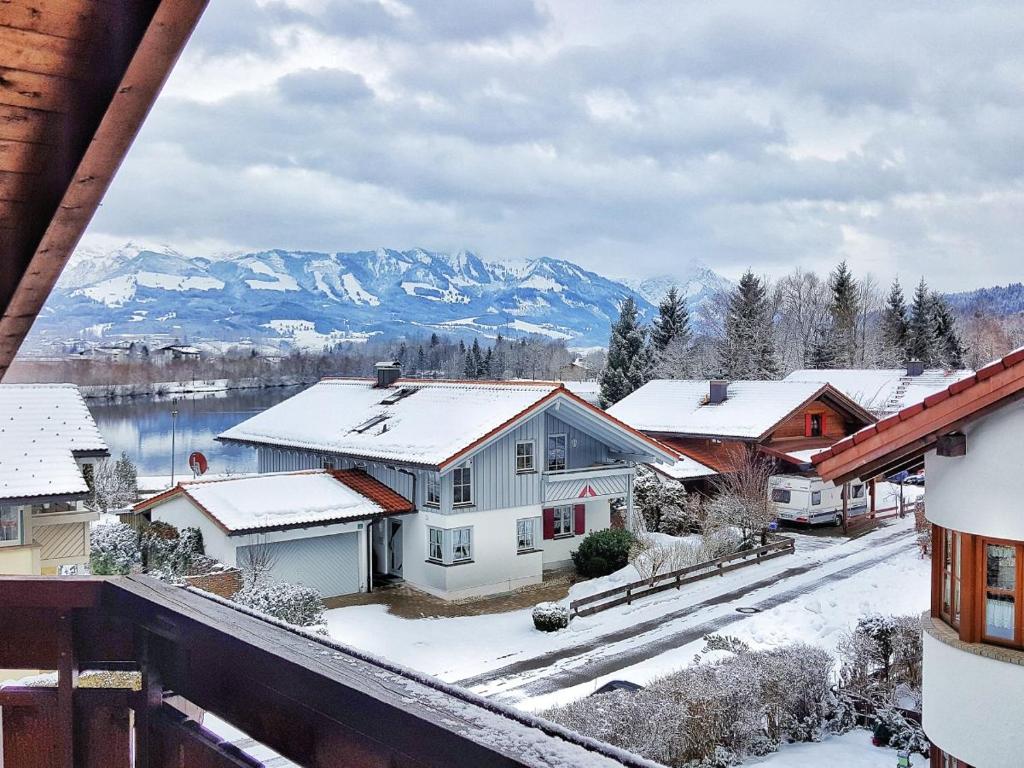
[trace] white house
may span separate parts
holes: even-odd
[[[84,505],[95,460],[109,455],[109,451],[76,386],[69,384],[0,384],[0,574],[53,575],[60,571],[83,568],[89,561],[89,524],[99,516]]]
[[[566,565],[583,534],[613,525],[613,505],[625,521],[632,515],[632,486],[637,462],[675,462],[678,456],[657,442],[597,409],[557,382],[480,382],[401,379],[397,366],[381,364],[376,380],[327,379],[225,432],[218,439],[256,447],[260,473],[316,468],[361,469],[415,504],[415,513],[391,516],[372,528],[371,560],[373,572],[401,578],[422,590],[450,599],[494,593],[541,582],[544,570]]]
[[[904,369],[804,369],[791,372],[784,380],[795,382],[827,383],[843,393],[879,418],[885,417],[920,402],[957,381],[973,374],[973,370],[926,369],[922,363],[912,361]]]
[[[372,586],[372,573],[369,566],[369,532],[391,516],[415,511],[411,503],[359,469],[342,470],[308,470],[205,481],[186,482],[134,506],[136,512],[149,512],[151,519],[169,523],[180,530],[189,527],[198,528],[202,534],[206,554],[230,566],[264,566],[276,580],[314,587],[326,597],[366,590]]]
[[[933,746],[932,765],[953,768],[1018,768],[1024,760],[1024,516],[1021,505],[1024,498],[1024,352],[1023,348],[814,456],[819,474],[839,482],[856,477],[867,478],[925,464],[927,480],[926,518],[932,523],[932,608],[923,618],[923,727]]]

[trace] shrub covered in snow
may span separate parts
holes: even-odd
[[[194,527],[185,528],[180,531],[174,526],[162,521],[154,521],[143,528],[140,534],[140,545],[144,569],[151,574],[166,578],[174,579],[182,576],[208,572],[215,567],[216,561],[206,556],[201,531]]]
[[[841,659],[841,681],[844,688],[877,704],[896,704],[900,696],[918,697],[921,688],[922,646],[920,620],[915,616],[887,616],[874,614],[860,618],[855,629],[842,637],[838,645],[838,652]]]
[[[776,750],[781,742],[815,740],[830,729],[841,704],[831,689],[833,658],[825,650],[802,644],[764,651],[745,651],[740,644],[728,644],[741,652],[717,662],[692,666],[669,675],[632,694],[618,692],[590,697],[549,711],[545,716],[581,733],[614,744],[674,768],[707,768],[733,765],[748,756],[764,754]]]
[[[542,602],[535,606],[532,612],[532,617],[536,629],[545,632],[554,632],[569,626],[569,610],[564,606],[551,602]]]
[[[896,749],[909,751],[918,753],[926,757],[930,755],[930,743],[919,725],[905,718],[899,711],[889,708],[881,708],[875,712],[876,734],[880,731],[886,735],[887,739],[884,743]],[[876,727],[882,725],[881,729]]]
[[[607,529],[589,533],[582,540],[578,550],[572,552],[572,559],[578,573],[583,576],[592,577],[606,576],[628,565],[630,550],[635,541],[634,535],[625,529]]]
[[[131,526],[119,523],[95,525],[90,534],[90,570],[94,575],[123,575],[142,569],[142,560],[138,532]]]
[[[647,530],[677,536],[693,533],[700,529],[700,522],[694,510],[699,507],[699,496],[694,495],[691,500],[682,484],[673,480],[663,480],[650,469],[639,468],[634,490],[634,501],[642,516]]]
[[[248,583],[231,598],[236,602],[257,611],[267,614],[287,623],[299,626],[315,626],[324,624],[324,607],[321,594],[317,590],[304,586],[262,579],[258,581]]]
[[[86,476],[91,494],[88,502],[93,508],[105,513],[109,511],[128,508],[138,500],[137,473],[135,466],[123,451],[121,457],[113,463],[107,459],[100,460]]]

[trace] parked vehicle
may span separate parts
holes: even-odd
[[[769,486],[771,499],[775,507],[778,521],[810,525],[842,524],[843,489],[814,476],[788,474],[772,476]],[[847,514],[851,518],[865,514],[868,508],[868,490],[866,484],[854,481],[850,485],[850,496]]]

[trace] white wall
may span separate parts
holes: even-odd
[[[179,495],[152,508],[151,517],[154,521],[161,521],[172,525],[180,530],[187,527],[194,527],[199,529],[203,537],[205,553],[209,556],[228,565],[236,565],[235,554],[236,542],[230,540],[226,533],[211,520],[184,495]]]
[[[584,534],[548,540],[542,540],[542,530],[539,534],[539,541],[543,550],[543,560],[544,568],[554,568],[571,565],[571,552],[577,550]],[[586,502],[585,533],[606,529],[610,527],[610,502],[607,498],[599,500],[590,500]],[[575,506],[575,502],[568,505]]]
[[[1022,468],[1022,451],[1024,447],[1024,401],[998,410],[969,425],[964,431],[967,437],[967,456],[952,458],[938,457],[934,451],[926,455],[926,513],[929,520],[941,526],[965,532],[1015,540],[1024,541],[1024,515],[1020,512],[1024,496],[1024,472]]]
[[[1020,768],[1024,748],[1024,666],[993,660],[951,647],[924,632],[923,696],[923,727],[929,738],[944,751],[971,765],[987,768]]]

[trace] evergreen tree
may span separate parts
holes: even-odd
[[[507,366],[507,361],[506,342],[502,335],[499,333],[494,344],[493,351],[494,352],[491,367],[491,374],[494,378],[499,380],[504,378]]]
[[[650,357],[646,341],[647,331],[638,321],[639,312],[633,297],[628,297],[621,303],[619,319],[612,326],[606,365],[599,378],[602,407],[608,407],[617,402],[644,384],[648,379],[650,367]]]
[[[766,286],[749,269],[743,276],[729,298],[725,321],[725,336],[720,351],[720,367],[722,376],[732,379],[771,379],[777,377],[778,371],[774,350],[771,306],[768,299]]]
[[[493,359],[492,348],[488,348],[482,359],[482,368],[480,374],[480,378],[491,380],[493,378],[492,373],[492,367]]]
[[[906,345],[907,360],[919,360],[928,365],[933,364],[936,355],[937,343],[934,319],[932,313],[932,303],[928,289],[924,279],[922,278],[915,292],[907,328]]]
[[[478,379],[483,378],[485,374],[484,361],[483,354],[478,339],[474,338],[470,353],[474,371],[472,378]]]
[[[901,285],[897,277],[893,282],[882,312],[881,323],[881,354],[883,364],[899,366],[905,363],[907,344],[908,324],[907,309]]]
[[[472,352],[467,350],[464,355],[463,377],[467,379],[473,379],[477,378],[477,367],[476,362],[473,357]]]
[[[965,351],[963,343],[957,330],[955,320],[951,309],[945,298],[936,293],[931,293],[931,310],[932,320],[935,331],[936,343],[934,363],[950,369],[963,368]]]
[[[826,321],[816,328],[808,349],[806,364],[809,368],[818,369],[829,369],[837,367],[837,346],[831,325]]]
[[[674,285],[659,305],[659,314],[654,320],[650,336],[655,376],[670,378],[683,378],[690,375],[689,353],[692,337],[688,312],[685,302]]]
[[[832,323],[829,335],[836,348],[832,354],[835,364],[829,367],[852,368],[857,361],[857,321],[860,310],[857,283],[844,260],[830,273],[829,286],[831,293],[831,299],[829,307]]]
[[[416,357],[416,371],[421,372],[427,370],[427,357],[422,345],[420,345]]]

